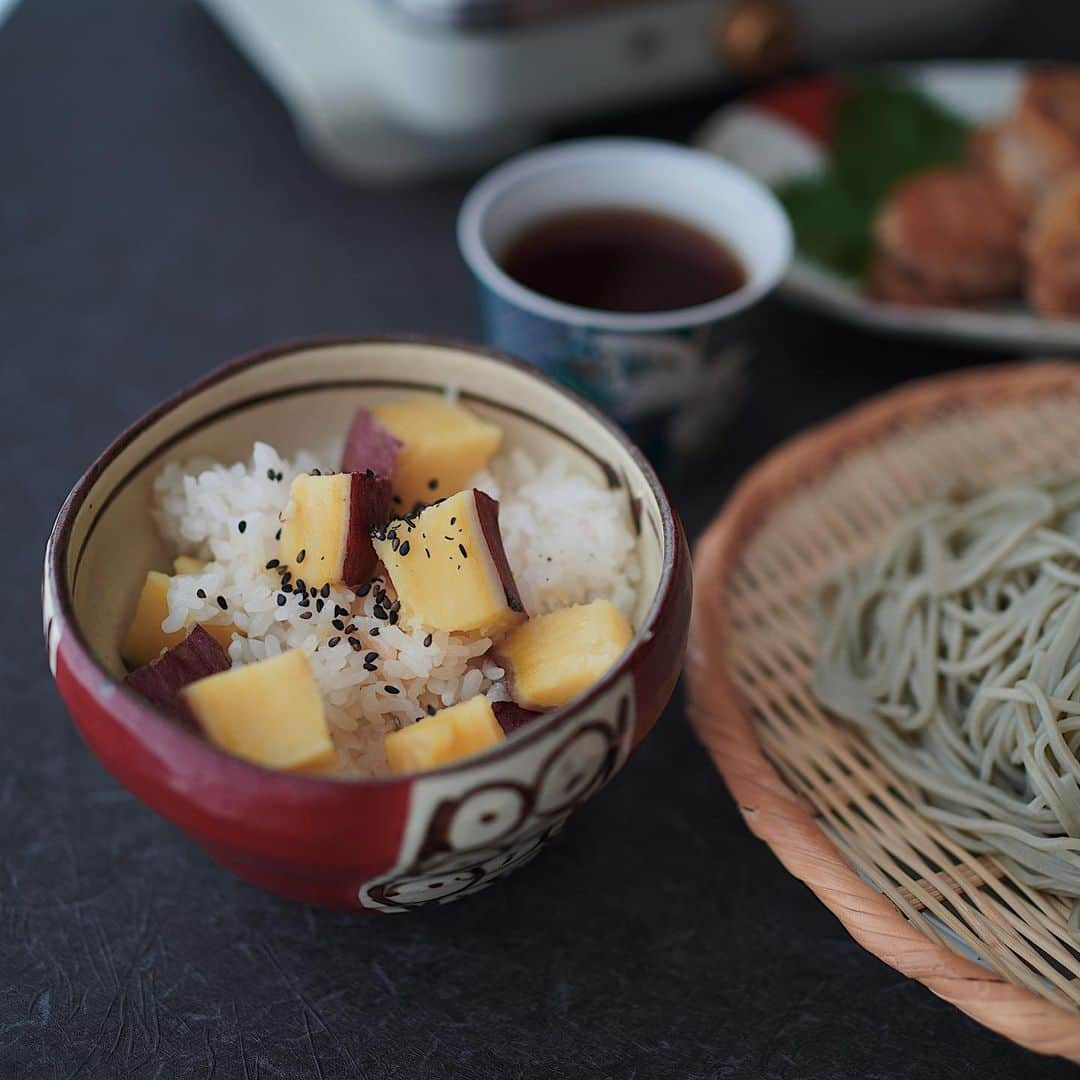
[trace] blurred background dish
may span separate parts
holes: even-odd
[[[877,0],[873,3],[823,3],[819,0],[661,0],[645,3],[628,0],[322,0],[316,8],[290,0],[199,0],[287,104],[304,144],[330,169],[351,179],[384,183],[488,164],[539,139],[551,125],[620,107],[656,103],[664,98],[776,72],[794,62],[821,65],[963,42],[973,25],[986,25],[1005,7],[1001,0]]]
[[[858,74],[804,79],[753,95],[718,112],[697,136],[699,145],[743,166],[775,189],[791,215],[796,237],[796,260],[783,286],[787,294],[816,308],[875,329],[1011,347],[1080,350],[1080,277],[1071,256],[1080,224],[1071,171],[1080,165],[1080,77],[1072,70],[1042,70],[1015,64],[934,63],[867,70]]]

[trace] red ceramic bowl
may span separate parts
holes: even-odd
[[[218,862],[247,880],[289,898],[330,907],[396,911],[467,895],[531,858],[581,804],[617,772],[654,724],[672,691],[682,662],[690,610],[691,574],[685,539],[660,483],[643,457],[611,423],[569,393],[516,361],[468,346],[407,337],[295,344],[236,360],[163,403],[116,439],[85,473],[61,509],[46,550],[43,609],[50,665],[61,694],[90,749],[123,785],[186,832]],[[146,569],[169,565],[147,511],[151,483],[166,460],[201,456],[223,461],[247,459],[253,439],[264,438],[286,453],[325,444],[327,431],[343,433],[357,405],[404,392],[456,385],[471,408],[501,424],[508,444],[545,456],[560,454],[624,491],[638,531],[643,574],[634,640],[620,661],[601,682],[557,712],[472,759],[426,774],[354,781],[308,778],[271,772],[227,755],[171,720],[124,687],[118,645]]]

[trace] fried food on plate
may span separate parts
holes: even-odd
[[[877,216],[873,232],[877,250],[871,270],[871,292],[878,297],[900,303],[937,305],[970,304],[1008,296],[1018,291],[1022,277],[1022,224],[992,178],[973,168],[962,166],[937,168],[908,177],[893,189]]]
[[[1028,263],[1027,291],[1030,302],[1043,315],[1054,317],[1080,316],[1080,170],[1061,179],[1041,203],[1032,221],[1026,244]]]
[[[908,306],[931,307],[947,307],[965,303],[935,281],[922,276],[916,271],[878,250],[871,259],[867,286],[870,296],[893,303]]]
[[[1008,195],[1015,208],[1025,216],[1030,215],[1060,177],[1080,166],[1080,69],[1049,69],[1033,72],[1028,78],[1015,113],[998,124],[980,129],[972,140],[972,157],[994,177]]]

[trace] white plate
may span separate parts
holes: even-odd
[[[974,309],[907,307],[871,299],[849,280],[798,254],[781,288],[786,295],[851,322],[888,332],[1021,349],[1080,350],[1080,320],[1045,320],[1020,303]],[[700,147],[725,158],[768,183],[775,184],[823,170],[828,150],[809,134],[768,106],[742,100],[722,109],[707,122],[695,140]],[[1011,113],[1023,82],[1023,66],[1013,63],[981,64],[946,63],[902,66],[888,69],[904,78],[962,118],[981,124]]]

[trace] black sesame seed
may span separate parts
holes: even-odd
[[[373,616],[380,620],[386,620],[388,616],[386,610],[379,604],[375,604],[373,610]]]
[[[284,593],[293,593],[293,585],[283,582],[280,587],[280,591]]]
[[[282,576],[282,586],[290,583],[293,575],[290,571],[286,570]]]
[[[390,538],[391,545],[393,552],[398,552],[400,543],[396,534],[392,534]]]
[[[354,637],[350,637],[347,639],[350,646],[354,651],[359,652],[362,647],[361,641]]]
[[[198,588],[196,594],[198,598],[206,600],[207,596],[207,592],[202,588]]]
[[[275,480],[275,471],[270,467],[267,471],[267,478],[272,481]]]
[[[303,578],[297,578],[294,584],[295,589],[299,593],[306,593],[307,590],[306,583]]]
[[[367,662],[363,663],[363,669],[369,672],[373,672],[377,669],[375,664]]]
[[[340,631],[344,632],[344,624],[341,618],[335,618],[332,622],[332,626],[336,629]]]
[[[325,599],[329,597],[330,593],[330,585],[328,581],[321,587],[320,592],[320,596]]]
[[[239,520],[237,527],[239,533],[243,534],[246,530],[247,525],[246,520]]]
[[[312,618],[312,611],[305,611],[300,614],[299,618],[302,620],[307,620]]]
[[[451,536],[444,535],[444,539],[450,542],[453,542],[455,538]]]
[[[425,549],[425,553],[427,558],[430,559],[431,555],[430,551],[426,546]]]
[[[400,600],[395,600],[392,604],[389,609],[391,613],[400,611],[401,605]]]
[[[345,634],[352,634],[356,633],[358,628],[355,623],[349,623],[345,628]]]
[[[228,610],[228,604],[226,598],[222,595],[218,595],[216,599],[218,606],[223,610]]]
[[[378,637],[380,633],[380,627],[373,627],[369,632],[369,636],[374,637]]]
[[[275,535],[275,540],[280,540],[281,538],[281,533],[282,531],[280,527],[276,532]]]
[[[433,478],[428,481],[427,486],[429,490],[437,490],[439,482],[437,478]]]
[[[463,543],[459,543],[458,548],[463,558],[466,559],[468,558],[468,553]]]
[[[433,641],[433,636],[430,632],[425,637],[423,641],[424,647],[430,647]]]
[[[302,549],[297,553],[296,560],[298,564],[303,562],[306,556],[306,549]]]
[[[298,605],[303,608],[307,608],[310,607],[310,599],[306,595],[302,595],[301,599],[299,600]]]
[[[375,651],[370,651],[365,654],[365,663],[373,663],[378,657],[378,653]]]
[[[268,561],[264,567],[268,570],[272,570],[277,568],[280,566],[280,562],[278,558],[273,558]]]
[[[342,617],[347,617],[350,613],[348,609],[340,605],[336,604],[334,610],[335,616]]]
[[[316,611],[322,613],[324,606],[324,602],[321,598],[316,600]]]
[[[370,582],[360,586],[357,590],[357,596],[363,598],[361,597],[366,597],[371,590],[371,586]]]
[[[335,635],[329,639],[327,643],[329,647],[333,647],[337,646],[340,642],[341,638]]]
[[[310,475],[316,477],[321,475],[321,469],[315,468],[311,470]]]
[[[310,597],[314,598],[318,596],[318,589],[314,586],[310,586],[308,590]]]
[[[398,611],[393,611],[389,613],[388,620],[392,626],[397,624],[399,619]]]
[[[400,689],[396,687],[389,684],[385,684],[384,687],[385,692],[389,694],[396,695],[400,693]]]
[[[280,483],[283,479],[283,472],[279,471],[276,473],[275,480]]]
[[[277,602],[278,606],[284,606],[287,601],[287,597],[282,593],[278,593],[277,598]]]
[[[400,548],[399,555],[402,557],[409,555],[410,545],[409,541],[405,541]]]
[[[426,706],[426,712],[428,716],[434,716],[438,710],[434,706],[430,704]]]

